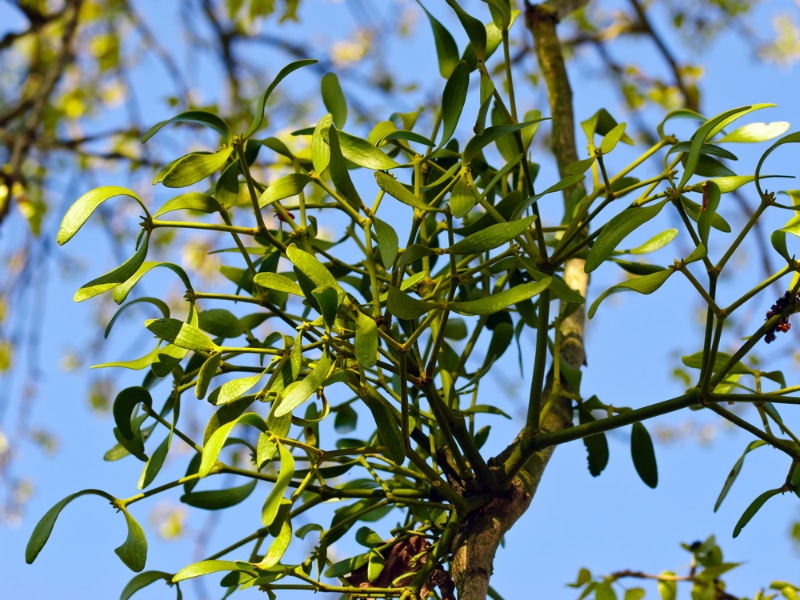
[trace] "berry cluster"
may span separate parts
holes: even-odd
[[[790,306],[794,307],[798,301],[798,294],[793,294],[788,291],[782,296],[781,296],[766,314],[766,320],[783,312],[786,308]],[[784,333],[788,332],[791,326],[788,320],[788,314],[782,317],[775,326],[765,333],[765,342],[770,343],[776,339],[776,330]]]

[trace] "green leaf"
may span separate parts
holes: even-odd
[[[371,368],[376,364],[378,356],[379,337],[377,324],[373,318],[364,314],[359,311],[356,315],[355,355],[358,362],[366,368]]]
[[[766,445],[766,442],[762,440],[755,440],[748,445],[731,470],[726,479],[722,489],[714,506],[714,513],[718,510],[729,491],[742,469],[746,455],[751,451],[755,449]]]
[[[779,494],[784,490],[781,488],[778,488],[769,490],[759,495],[747,508],[742,515],[734,528],[732,537],[736,538],[740,533],[741,531],[764,504],[768,500],[775,495]]]
[[[471,315],[488,315],[496,313],[509,306],[531,298],[539,294],[547,288],[552,282],[552,277],[546,277],[540,281],[522,284],[492,295],[473,301],[450,302],[448,307],[457,313]]]
[[[669,579],[665,580],[659,580],[657,585],[661,600],[676,600],[677,596],[677,582],[673,579]],[[662,575],[670,577],[675,577],[675,572],[666,571],[660,574]]]
[[[208,332],[217,337],[226,338],[235,338],[240,336],[244,333],[244,329],[238,318],[228,310],[219,308],[198,311],[198,327]]]
[[[258,383],[265,373],[263,372],[252,376],[234,379],[226,382],[221,386],[219,393],[214,403],[217,406],[229,403],[243,396]]]
[[[162,318],[160,319],[153,319],[145,321],[146,328],[160,338],[181,348],[194,351],[216,352],[220,349],[208,336],[195,326],[177,319],[169,318]]]
[[[124,389],[118,393],[114,401],[112,411],[115,424],[120,433],[124,438],[129,439],[134,438],[134,433],[131,426],[131,422],[134,410],[140,403],[149,408],[152,408],[152,398],[148,390],[143,387],[137,386],[133,386]]]
[[[438,307],[437,303],[419,300],[410,296],[398,288],[394,287],[390,287],[388,292],[387,305],[389,312],[398,318],[406,320],[413,320],[430,311]]]
[[[254,279],[255,284],[266,289],[274,290],[304,297],[303,289],[293,280],[283,275],[275,273],[266,272],[257,274]]]
[[[783,137],[770,146],[764,153],[759,160],[754,174],[755,178],[756,187],[760,196],[764,196],[764,192],[761,187],[760,183],[761,175],[760,176],[761,169],[767,157],[776,149],[786,143],[800,143],[800,132],[797,132],[790,134]]]
[[[189,192],[180,195],[166,202],[152,217],[157,218],[165,213],[182,210],[194,211],[209,214],[219,211],[220,205],[216,198],[207,194],[196,192]]]
[[[50,509],[45,514],[39,521],[34,528],[26,547],[25,556],[26,563],[32,564],[35,560],[48,540],[56,521],[59,516],[61,511],[71,502],[78,497],[86,495],[97,495],[102,497],[113,503],[117,500],[112,496],[100,490],[92,489],[86,489],[70,495],[58,502]]]
[[[261,128],[264,117],[264,111],[267,100],[272,92],[283,79],[294,71],[300,68],[317,63],[315,59],[303,59],[286,65],[278,74],[263,93],[258,102],[253,121],[243,136],[245,140],[249,138],[257,131]]]
[[[448,142],[454,133],[461,115],[466,99],[469,83],[469,68],[466,62],[462,60],[457,65],[448,79],[443,91],[442,100],[442,110],[443,130],[442,137],[439,143],[439,148]],[[481,31],[485,31],[482,24],[480,24]]]
[[[461,218],[468,214],[476,205],[479,199],[475,186],[465,171],[458,179],[451,192],[449,201],[452,213],[457,218]]]
[[[645,590],[641,588],[629,588],[625,591],[624,600],[640,600],[645,598],[646,594]]]
[[[629,207],[611,219],[605,224],[589,252],[584,269],[588,274],[605,262],[623,239],[633,231],[658,215],[668,200],[664,200],[655,205],[644,207],[635,206]]]
[[[160,579],[171,584],[172,574],[160,571],[146,571],[135,576],[130,580],[121,593],[120,600],[129,600],[136,592]]]
[[[267,428],[264,420],[260,415],[250,412],[242,415],[229,422],[222,425],[212,434],[204,445],[202,453],[202,457],[198,472],[201,477],[206,477],[214,468],[217,462],[220,451],[224,446],[233,428],[240,423],[252,426],[261,431],[267,433]]]
[[[341,129],[345,124],[347,117],[347,106],[345,98],[337,76],[333,73],[328,73],[321,79],[321,91],[323,102],[327,110],[332,116],[333,122],[338,129]]]
[[[148,130],[141,138],[142,143],[146,142],[166,125],[172,123],[192,123],[210,128],[218,132],[225,140],[225,144],[230,144],[232,140],[232,134],[229,124],[217,115],[207,111],[197,110],[193,110],[181,113],[167,120],[159,122]]]
[[[487,36],[486,29],[482,22],[473,17],[460,6],[457,0],[445,0],[455,12],[464,29],[477,56],[481,61],[485,61],[487,52]]]
[[[149,237],[149,233],[146,236],[135,253],[121,265],[113,270],[83,285],[75,294],[73,298],[74,302],[80,302],[98,295],[116,287],[131,278],[138,271],[145,259],[148,251]]]
[[[637,472],[644,483],[652,488],[657,487],[658,479],[657,465],[652,440],[646,428],[641,422],[637,421],[632,425],[631,440],[631,452],[634,465]]]
[[[330,139],[331,132],[336,132],[343,157],[347,160],[359,166],[372,170],[386,170],[395,168],[399,166],[394,160],[368,141],[331,127],[328,134]]]
[[[439,211],[440,209],[430,206],[416,196],[401,183],[388,173],[376,172],[375,177],[378,186],[391,196],[403,203],[423,211]]]
[[[617,125],[607,133],[604,136],[601,142],[600,148],[601,154],[609,154],[616,146],[621,139],[625,134],[626,123],[622,122]]]
[[[116,548],[115,552],[126,566],[136,572],[142,571],[146,563],[147,551],[147,542],[144,532],[139,524],[130,514],[125,507],[120,507],[126,521],[128,532],[126,539],[123,544]]]
[[[181,496],[180,501],[190,506],[206,510],[218,510],[227,508],[237,505],[250,496],[259,481],[255,479],[240,486],[221,490],[215,490],[195,492],[190,492]]]
[[[371,387],[362,385],[359,389],[359,395],[367,406],[371,413],[376,424],[379,439],[387,449],[387,456],[398,465],[402,465],[405,458],[405,448],[402,433],[393,410],[389,404],[378,391]]]
[[[657,290],[670,276],[674,271],[671,269],[662,269],[653,273],[629,280],[611,287],[600,295],[592,304],[588,312],[588,317],[591,319],[594,315],[601,302],[607,297],[616,293],[627,290],[631,290],[641,294],[650,294]]]
[[[583,442],[587,452],[588,467],[590,474],[594,477],[598,477],[608,464],[609,456],[609,449],[607,439],[605,433],[591,435],[583,438]],[[589,410],[580,404],[578,413],[581,424],[592,422],[596,420]],[[591,398],[596,400],[596,397]]]
[[[288,511],[286,511],[286,516],[282,521],[280,530],[274,539],[267,553],[262,561],[254,565],[260,569],[269,569],[278,564],[288,548],[292,538],[292,529],[291,520]]]
[[[185,580],[212,573],[224,571],[239,571],[244,570],[241,562],[217,560],[205,560],[190,565],[182,569],[172,577],[172,582],[179,582]]]
[[[216,374],[220,364],[222,356],[220,352],[211,354],[198,371],[198,376],[195,388],[195,394],[198,399],[204,399],[211,381]]]
[[[709,235],[713,220],[720,202],[721,196],[719,187],[712,180],[705,183],[704,198],[704,204],[705,210],[702,210],[698,218],[698,234],[702,244],[707,248]]]
[[[459,61],[459,55],[457,45],[449,31],[437,20],[433,17],[427,9],[420,3],[427,16],[433,32],[440,74],[445,79],[449,78]]]
[[[240,194],[240,187],[239,176],[241,171],[240,166],[239,159],[237,158],[227,164],[218,178],[214,188],[214,194],[218,204],[226,209],[230,209],[238,202]],[[254,145],[245,149],[245,160],[252,152],[251,148],[255,148],[256,154],[260,146]]]
[[[328,131],[332,123],[332,114],[327,114],[319,120],[312,135],[311,146],[312,164],[317,175],[321,176],[324,170],[327,169],[330,163],[330,147],[326,139],[329,139]]]
[[[259,198],[259,207],[262,208],[276,201],[289,197],[298,195],[313,178],[303,173],[290,173],[280,178],[269,186]]]
[[[149,486],[158,474],[162,467],[169,450],[171,441],[171,436],[167,436],[159,445],[149,458],[144,467],[137,486],[141,490]]]
[[[327,377],[333,362],[332,358],[326,351],[320,358],[312,371],[302,380],[291,383],[284,391],[281,399],[275,410],[275,416],[278,417],[289,414],[297,407],[305,402],[321,385]]]
[[[233,152],[233,147],[229,146],[213,153],[201,152],[191,153],[171,163],[159,172],[153,181],[153,185],[161,182],[165,187],[174,188],[185,187],[196,183],[221,170]]]
[[[330,164],[329,169],[330,175],[336,189],[349,205],[356,210],[359,210],[363,203],[350,177],[339,140],[339,135],[335,127],[330,126],[328,130],[328,137],[330,153]],[[379,150],[375,149],[381,154]]]
[[[464,164],[472,161],[485,146],[505,136],[510,135],[517,131],[536,126],[540,122],[547,119],[541,118],[521,123],[510,125],[499,125],[486,128],[482,133],[469,140],[464,148],[463,157]],[[516,149],[517,154],[520,151]]]
[[[508,242],[528,229],[536,218],[534,215],[517,221],[493,224],[470,235],[451,246],[448,251],[453,254],[465,255],[483,252],[496,248]]]
[[[376,239],[384,267],[387,271],[391,269],[396,259],[399,249],[399,239],[397,234],[392,226],[373,215],[372,221],[376,234]]]
[[[662,248],[669,244],[678,234],[678,230],[673,228],[664,231],[658,234],[643,244],[627,252],[628,254],[639,255],[647,254],[653,252]]]
[[[275,439],[275,443],[279,452],[280,462],[280,470],[277,478],[269,494],[266,499],[262,509],[262,522],[265,527],[271,527],[275,519],[279,512],[283,496],[295,474],[295,460],[288,448]]]
[[[780,122],[765,123],[761,122],[748,124],[738,128],[730,133],[716,140],[717,143],[753,143],[764,142],[779,136],[786,132],[790,126],[789,122],[780,121]]]
[[[193,288],[188,275],[183,268],[173,263],[167,262],[143,262],[135,272],[122,283],[113,288],[112,297],[117,304],[124,302],[130,292],[141,279],[154,268],[160,267],[169,269],[174,273],[179,276],[187,291],[192,291]]]
[[[294,266],[314,284],[317,288],[330,288],[336,291],[340,304],[346,294],[329,270],[313,255],[298,248],[295,244],[291,244],[286,251],[287,256]]]
[[[678,191],[682,189],[694,173],[696,168],[705,143],[712,138],[727,125],[737,119],[752,111],[767,107],[773,105],[765,104],[746,106],[727,111],[710,119],[699,128],[692,137],[691,147],[687,156],[683,175],[677,187]]]
[[[111,198],[119,196],[126,196],[136,200],[149,217],[149,212],[140,197],[132,191],[118,186],[104,186],[93,189],[82,196],[70,207],[62,220],[57,236],[57,244],[62,245],[68,242],[82,227],[100,204]]]

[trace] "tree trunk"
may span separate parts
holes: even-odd
[[[554,448],[550,447],[534,455],[506,492],[493,498],[489,503],[466,518],[454,543],[452,573],[459,600],[485,600],[493,568],[494,557],[505,534],[529,507]],[[565,167],[577,160],[571,90],[556,32],[556,24],[562,13],[554,6],[528,5],[526,10],[527,24],[533,35],[539,64],[547,85],[552,119],[552,147],[561,176],[565,177]],[[581,308],[562,321],[561,332],[562,337],[561,358],[574,368],[581,368],[585,362],[583,339],[585,308]],[[555,398],[540,427],[545,431],[553,431],[572,426],[572,404],[568,398]],[[589,276],[584,272],[584,261],[575,259],[565,263],[564,279],[571,288],[586,296]],[[565,202],[572,190],[568,188],[565,192]]]

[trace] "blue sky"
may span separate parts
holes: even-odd
[[[610,435],[611,462],[599,479],[590,477],[582,444],[574,443],[558,448],[529,511],[510,532],[496,562],[492,584],[503,597],[577,598],[577,592],[563,586],[574,579],[581,566],[600,574],[629,568],[654,573],[687,565],[689,555],[678,546],[716,534],[728,561],[747,561],[727,577],[732,594],[751,597],[759,587],[779,578],[799,584],[800,560],[789,542],[789,526],[800,517],[797,498],[789,494],[772,499],[735,541],[729,536],[742,511],[760,492],[781,485],[789,463],[774,450],[763,449],[748,456],[745,468],[719,513],[711,510],[727,473],[751,438],[744,433],[720,429],[718,420],[703,413],[683,413],[648,423],[649,428],[695,423],[715,428],[716,438],[705,446],[692,435],[680,442],[656,445],[661,482],[653,491],[639,481],[631,463],[626,429]],[[24,521],[16,528],[0,523],[0,577],[6,597],[115,598],[131,574],[112,552],[125,538],[124,520],[100,498],[81,498],[64,511],[46,548],[33,566],[24,565],[23,550],[36,519],[61,498],[83,488],[100,488],[122,497],[135,494],[141,465],[133,460],[105,463],[101,456],[114,443],[110,416],[93,413],[87,408],[85,371],[66,373],[58,367],[62,352],[74,346],[94,326],[96,305],[70,303],[75,287],[111,266],[105,236],[83,231],[64,251],[87,265],[85,273],[63,280],[52,261],[47,266],[50,277],[38,360],[42,369],[32,420],[58,433],[62,447],[52,457],[29,445],[22,447],[17,472],[33,475],[36,487]],[[616,405],[636,407],[683,392],[671,372],[677,356],[698,350],[703,328],[696,314],[697,302],[686,282],[674,279],[653,298],[622,294],[605,303],[587,329],[588,365],[582,389]],[[797,67],[783,70],[756,62],[737,36],[726,33],[701,61],[707,70],[702,82],[704,111],[709,116],[735,106],[773,101],[778,107],[755,114],[751,120],[788,121],[800,130],[797,100],[800,83]],[[416,78],[424,68],[426,81],[439,81],[429,31],[422,15],[413,39],[391,44],[386,65]],[[153,533],[147,515],[158,501],[133,505],[132,512],[147,529],[151,546],[147,569],[174,571],[201,556],[193,556],[193,535],[179,542],[160,542]],[[313,39],[336,39],[351,28],[350,15],[340,3],[305,1],[304,25],[295,32]],[[572,73],[578,119],[587,118],[602,104],[615,113],[619,99],[587,69]],[[246,503],[212,529],[210,548],[220,547],[259,521],[259,500]],[[137,77],[157,90],[143,103],[144,121],[155,122],[168,116],[156,102],[165,94],[158,71],[143,70]],[[518,391],[505,405],[509,413],[521,412],[525,398],[514,360],[496,374],[497,386]],[[771,158],[769,172],[796,173],[796,149],[791,145]],[[749,24],[754,29],[769,30],[772,11],[797,6],[788,2],[765,3]],[[126,333],[115,331],[105,357],[136,354]],[[777,359],[795,354],[798,337],[782,336],[764,355]],[[168,37],[173,31],[170,18],[151,6],[147,13],[156,31]],[[218,72],[202,63],[194,72],[210,98]],[[616,272],[599,272],[592,283],[595,295],[620,279]],[[135,597],[157,599],[174,597],[174,592],[156,583]],[[193,512],[187,526],[192,534],[211,526],[204,514]],[[22,375],[15,376],[3,390],[7,397],[21,393]],[[737,172],[751,173],[756,161],[742,151]],[[86,190],[75,181],[66,191],[65,206]],[[743,263],[741,277],[746,281],[759,281],[752,262]],[[761,321],[769,302],[750,311],[751,326]],[[169,474],[180,474],[185,456],[175,456],[168,466]],[[276,52],[263,57],[277,68],[290,60]],[[299,78],[296,93],[315,87],[315,80]],[[213,576],[203,583],[211,598],[219,596]],[[680,256],[671,247],[658,256],[668,263]],[[184,587],[185,598],[199,597],[191,583]],[[4,230],[0,244],[12,243],[15,233]],[[446,6],[432,11],[446,21]],[[797,424],[799,420],[784,409],[787,422]],[[9,9],[0,4],[0,23]],[[138,378],[123,374],[123,381],[135,383]],[[255,591],[236,594],[255,598]],[[783,214],[771,226],[780,227]],[[633,241],[643,242],[653,231]],[[147,339],[133,332],[134,341]]]

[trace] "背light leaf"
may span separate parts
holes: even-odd
[[[235,338],[240,336],[246,331],[239,319],[232,313],[226,309],[218,308],[199,311],[197,315],[199,328],[217,337],[226,338]]]
[[[153,180],[153,184],[162,183],[165,187],[174,188],[185,187],[196,183],[221,170],[233,152],[233,146],[228,146],[214,153],[201,152],[191,153],[167,165]]]
[[[80,302],[98,295],[116,287],[134,276],[144,262],[148,251],[149,241],[149,234],[147,234],[137,250],[132,256],[121,265],[109,272],[83,285],[75,294],[73,298],[74,302]]]
[[[243,563],[239,562],[218,560],[205,560],[187,566],[182,569],[172,577],[172,582],[179,582],[188,579],[212,573],[224,571],[239,571],[243,570]]]
[[[275,411],[275,416],[278,417],[289,414],[298,406],[305,402],[321,385],[327,377],[334,360],[326,351],[320,358],[314,368],[303,380],[294,382],[287,386]]]
[[[244,395],[258,383],[263,376],[264,372],[250,376],[231,380],[226,382],[222,385],[216,398],[214,404],[219,406],[236,400]]]
[[[217,462],[220,452],[224,446],[232,430],[236,425],[241,423],[254,427],[260,431],[266,433],[267,427],[263,417],[253,412],[248,412],[222,425],[217,429],[214,432],[203,446],[202,457],[198,471],[200,477],[206,477],[214,468]]]
[[[787,131],[790,126],[790,122],[780,121],[768,123],[761,122],[748,124],[738,128],[721,138],[714,141],[717,143],[755,143],[767,141],[781,135]]]
[[[605,262],[624,238],[640,226],[657,216],[667,202],[665,200],[654,205],[643,207],[635,206],[629,207],[608,221],[603,227],[588,254],[584,268],[588,274]]]
[[[332,123],[332,115],[329,113],[319,120],[312,135],[311,146],[312,164],[317,175],[321,176],[330,163],[330,149],[328,139],[329,139],[328,130]]]
[[[135,437],[131,424],[134,409],[140,404],[148,408],[152,408],[152,398],[149,391],[146,388],[138,386],[133,386],[124,389],[117,394],[113,403],[112,412],[115,424],[121,435],[125,438],[129,439]]]
[[[135,199],[149,217],[149,212],[140,197],[132,191],[118,186],[102,186],[89,191],[73,203],[62,220],[57,236],[57,244],[62,245],[68,242],[82,227],[97,208],[108,199],[119,196],[126,196]]]
[[[216,212],[220,210],[220,205],[216,198],[207,194],[196,192],[188,192],[175,197],[166,202],[152,217],[156,218],[169,212],[181,210],[194,211],[208,214]]]
[[[312,179],[310,176],[302,173],[290,173],[280,178],[266,188],[259,198],[259,207],[262,208],[276,201],[299,194]]]
[[[153,319],[145,321],[146,328],[160,338],[178,347],[193,351],[216,352],[220,349],[208,336],[195,326],[180,320],[171,318],[162,318],[160,319]]]
[[[652,439],[646,428],[641,422],[637,421],[632,425],[631,440],[631,452],[634,466],[642,481],[651,488],[656,488],[658,481],[658,475],[657,466]]]
[[[256,275],[254,279],[255,284],[266,289],[274,290],[304,297],[303,290],[295,281],[283,275],[275,273],[265,272]]]
[[[592,318],[601,302],[607,297],[613,294],[627,290],[634,291],[641,294],[650,294],[657,290],[670,276],[674,271],[671,269],[664,269],[660,268],[658,271],[620,283],[610,288],[601,294],[592,304],[588,312],[588,318]]]
[[[467,142],[463,152],[463,159],[465,163],[471,162],[485,146],[507,135],[512,135],[514,132],[535,126],[545,118],[537,119],[511,125],[499,125],[486,128],[481,134],[475,136]],[[515,153],[519,153],[519,149],[515,148]]]
[[[295,460],[289,449],[283,444],[275,440],[279,452],[280,462],[280,469],[276,480],[271,490],[264,503],[262,510],[262,522],[265,527],[270,527],[278,514],[284,494],[295,473]]]
[[[671,228],[660,233],[653,237],[643,244],[627,252],[628,254],[639,255],[647,254],[653,252],[662,248],[669,244],[678,234],[678,229]]]
[[[127,536],[123,544],[116,548],[115,552],[126,566],[136,572],[142,571],[146,563],[147,551],[148,547],[146,537],[143,530],[136,520],[132,517],[125,507],[120,507],[125,518],[128,530]]]
[[[334,128],[329,128],[329,140],[332,131],[336,131],[342,155],[347,160],[359,166],[372,170],[387,170],[399,166],[398,163],[370,142]]]

